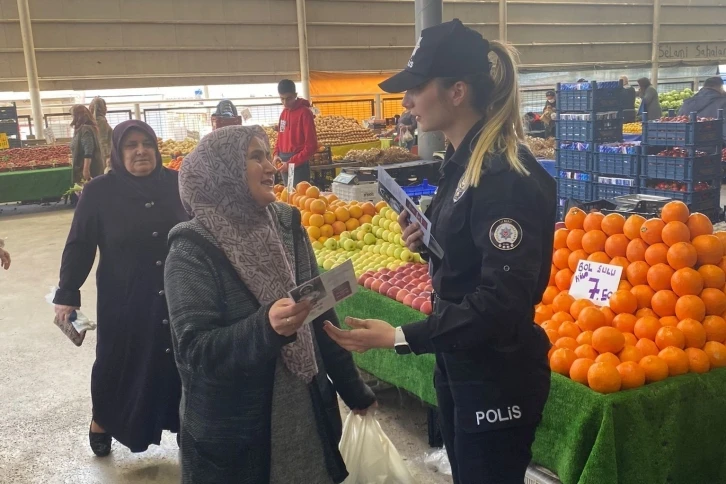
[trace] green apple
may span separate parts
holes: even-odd
[[[399,257],[403,262],[410,262],[413,258],[413,254],[407,249],[403,249],[400,254]]]
[[[381,246],[377,245],[374,245],[372,249],[373,253],[377,255],[381,253],[380,252]]]
[[[385,252],[387,256],[391,257],[394,255],[395,249],[393,246],[389,246],[386,250],[386,252]]]
[[[387,214],[392,211],[391,210],[389,207],[383,207],[379,213],[382,219],[388,219]]]
[[[356,243],[356,246],[358,250],[362,250],[366,245],[364,241],[360,240],[359,239]]]
[[[400,234],[395,234],[393,243],[395,244],[403,247],[405,244],[404,244]]]
[[[376,245],[381,245],[385,243],[385,241],[381,238],[377,238],[376,243]]]
[[[383,220],[381,224],[384,230],[389,230],[390,224],[391,226],[391,221],[389,220]]]
[[[370,223],[364,223],[360,228],[360,230],[367,234],[367,233],[371,233],[373,229],[373,225]]]
[[[363,242],[368,246],[375,244],[376,240],[376,237],[371,233],[367,233],[364,237]]]
[[[413,261],[416,263],[421,263],[422,261],[421,257],[419,253],[413,253]]]
[[[390,232],[388,237],[388,241],[391,243],[394,243],[396,234],[392,232]]]
[[[322,265],[323,269],[328,270],[332,269],[333,267],[333,261],[331,260],[325,260]]]
[[[400,225],[396,222],[394,222],[391,229],[394,233],[399,234],[403,233],[402,232]]]
[[[382,238],[382,236],[384,229],[381,227],[379,227],[375,229],[374,233],[377,238]]]
[[[332,238],[330,238],[325,241],[324,246],[329,249],[332,250],[336,250],[338,247],[338,241]]]
[[[322,243],[318,241],[316,241],[312,243],[312,246],[314,250],[320,250],[324,247]]]
[[[351,238],[351,233],[347,231],[345,231],[340,234],[340,240],[347,239]]]
[[[382,217],[381,216],[377,214],[378,215],[373,216],[371,224],[375,227],[379,226],[380,222],[382,219]]]
[[[396,259],[400,259],[403,249],[399,247],[398,247],[394,249],[394,253],[393,255]]]

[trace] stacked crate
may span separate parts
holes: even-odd
[[[0,132],[6,135],[2,137],[7,139],[8,143],[7,148],[20,148],[21,146],[20,130],[18,120],[17,108],[15,103],[10,103],[6,105],[0,106]],[[6,146],[2,146],[0,149],[6,148]]]
[[[721,111],[717,120],[699,121],[695,113],[691,113],[689,117],[672,117],[649,121],[644,112],[643,135],[643,154],[640,165],[640,193],[668,197],[684,201],[692,212],[701,212],[716,222],[721,215],[720,200],[720,189],[723,172],[721,160],[723,144],[723,112]]]
[[[585,202],[602,197],[596,197],[597,167],[597,154],[595,148],[598,144],[622,140],[622,114],[620,106],[622,82],[598,84],[595,80],[587,83],[567,84],[558,83],[556,92],[557,102],[556,139],[556,165],[559,203],[558,214],[561,221],[566,200],[570,198]],[[618,112],[613,119],[598,119],[599,115],[608,112]]]

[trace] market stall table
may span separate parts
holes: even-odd
[[[23,201],[34,201],[58,199],[72,187],[72,169],[67,167],[32,170],[0,172],[0,203]]]
[[[713,483],[726,482],[726,367],[703,375],[691,374],[672,378],[637,389],[608,395],[599,394],[558,374],[553,374],[550,394],[533,448],[533,462],[555,472],[564,484],[584,484]],[[433,381],[434,355],[400,356],[389,350],[373,350],[363,354],[353,353],[357,365],[381,380],[408,391],[431,405],[436,403]],[[398,326],[422,319],[424,315],[390,299],[360,287],[357,294],[339,304],[336,309],[342,321],[346,316],[381,319]]]

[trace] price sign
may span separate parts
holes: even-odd
[[[6,133],[0,133],[0,149],[9,149],[9,142]]]
[[[294,168],[295,168],[294,164],[290,163],[288,163],[288,177],[287,188],[289,193],[293,193],[295,191],[294,176]]]
[[[569,294],[576,299],[588,299],[598,306],[609,306],[609,298],[618,288],[623,267],[590,261],[581,260],[578,264],[572,283]]]

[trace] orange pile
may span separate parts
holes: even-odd
[[[549,354],[551,369],[604,394],[632,388],[689,372],[703,373],[726,364],[726,232],[714,232],[710,220],[703,214],[690,212],[684,203],[674,200],[663,207],[661,217],[647,220],[637,214],[626,218],[618,214],[587,213],[577,208],[570,209],[565,218],[565,228],[555,231],[552,264],[549,284],[535,310],[535,320],[545,331],[553,346]],[[597,307],[588,300],[575,300],[568,292],[578,262],[583,259],[622,266],[623,271],[619,288],[610,298],[608,307]]]
[[[382,208],[388,205],[382,201],[375,205],[369,201],[363,203],[355,201],[346,202],[339,200],[337,196],[332,194],[326,196],[321,194],[319,189],[306,182],[299,182],[294,193],[289,194],[287,188],[277,184],[274,188],[277,199],[299,208],[302,216],[302,222],[311,240],[323,243],[329,238],[339,239],[340,234],[347,231],[353,231],[365,223],[371,223],[374,217]]]

